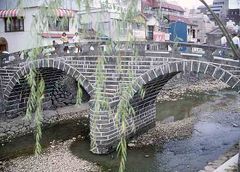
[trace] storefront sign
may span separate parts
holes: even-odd
[[[165,42],[165,33],[164,32],[154,31],[153,34],[153,40],[156,41],[161,42]]]

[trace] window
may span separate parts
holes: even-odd
[[[59,19],[58,17],[55,21],[54,18],[49,18],[49,23],[48,21],[49,25],[49,30],[52,31],[69,31],[69,18],[67,17],[59,17]]]
[[[11,18],[7,18],[3,19],[5,20],[5,32],[13,32],[24,31],[24,18],[22,17],[18,18],[20,17],[13,17]]]
[[[193,28],[192,33],[192,38],[196,38],[195,30]]]
[[[148,39],[149,40],[153,40],[153,34],[154,26],[148,26],[148,37],[147,35]]]

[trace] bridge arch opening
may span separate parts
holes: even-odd
[[[49,65],[49,61],[46,66],[40,61],[34,64],[36,65],[38,74],[42,76],[45,82],[45,87],[43,105],[43,110],[53,110],[61,107],[70,106],[76,104],[76,98],[78,86],[78,80],[81,84],[81,88],[83,92],[82,103],[88,102],[90,100],[92,87],[84,77],[76,70],[67,65],[62,62],[56,62],[60,67],[54,67],[55,62],[51,63],[54,65]],[[32,64],[28,64],[19,70],[12,78],[10,82],[5,90],[5,109],[7,118],[14,118],[20,115],[25,114],[28,99],[30,92],[30,88],[27,82],[26,77]]]
[[[134,83],[134,91],[130,100],[131,104],[135,110],[135,114],[133,117],[134,122],[136,126],[135,127],[140,130],[148,129],[149,127],[154,126],[156,118],[156,100],[159,93],[165,84],[169,81],[176,75],[179,73],[191,73],[198,74],[210,76],[214,79],[221,81],[226,84],[235,91],[239,94],[240,92],[240,80],[235,74],[230,72],[230,66],[224,67],[209,63],[199,61],[189,60],[187,61],[180,61],[167,63],[150,70],[146,72],[137,78]],[[140,91],[142,87],[145,91],[144,99],[140,95]]]

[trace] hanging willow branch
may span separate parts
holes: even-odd
[[[41,148],[40,140],[42,136],[41,128],[42,124],[42,119],[43,121],[42,114],[43,110],[42,106],[42,102],[44,97],[45,83],[42,76],[39,74],[34,65],[32,65],[26,79],[30,88],[30,94],[27,103],[27,107],[26,112],[25,119],[30,120],[34,117],[35,131],[35,153],[36,155],[40,154],[42,149]],[[37,48],[35,49],[34,49],[28,53],[28,60],[35,61],[41,51],[41,48]]]
[[[81,87],[82,84],[81,81],[78,81],[77,84],[77,92],[76,101],[76,105],[80,105],[82,102],[83,91]]]
[[[41,129],[42,125],[42,121],[43,119],[42,114],[43,110],[42,105],[44,97],[45,83],[42,77],[38,84],[36,95],[37,99],[36,100],[36,108],[34,121],[35,123],[35,154],[40,154],[42,149],[41,148],[40,139],[41,141],[42,133]]]

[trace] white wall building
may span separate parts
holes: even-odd
[[[200,12],[200,10],[196,9],[191,9],[186,15],[190,21],[193,25],[194,30],[194,34],[193,31],[189,30],[189,41],[194,42],[206,43],[207,37],[206,33],[208,33],[214,29],[215,27],[215,26],[214,22],[210,20],[208,16]]]
[[[127,1],[109,0],[107,4],[98,0],[94,0],[92,4],[90,4],[90,11],[82,10],[79,12],[80,26],[80,30],[92,30],[98,33],[100,38],[103,36],[113,40],[124,41],[130,40],[129,36],[133,36],[137,40],[145,40],[146,35],[145,30],[145,25],[146,21],[145,17],[140,13],[132,18],[135,22],[134,23],[122,20],[122,14],[127,10],[128,6],[132,1]],[[140,12],[141,8],[141,1],[138,1],[136,8],[136,10]]]
[[[16,1],[12,0],[4,0],[0,2],[0,51],[6,50],[9,52],[14,52],[22,50],[28,49],[39,46],[47,45],[51,45],[53,40],[56,40],[57,43],[61,43],[60,38],[62,33],[66,32],[69,37],[71,38],[77,30],[77,16],[76,11],[71,8],[72,4],[69,0],[67,4],[63,0],[63,3],[60,8],[52,10],[54,14],[58,16],[57,18],[51,17],[49,14],[49,20],[47,20],[45,26],[44,30],[40,31],[38,26],[32,24],[35,17],[36,19],[41,9],[41,5],[46,1],[24,0],[19,9],[17,6]],[[40,45],[36,40],[37,37],[43,40]],[[51,20],[55,20],[51,22]]]

